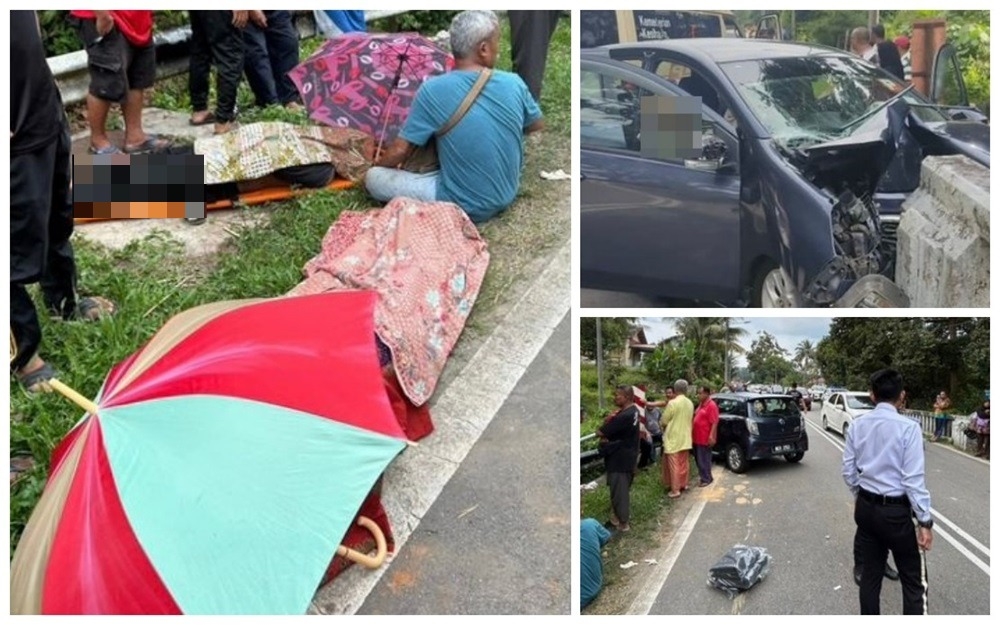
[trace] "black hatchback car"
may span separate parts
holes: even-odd
[[[728,468],[735,473],[745,473],[751,460],[781,456],[794,464],[801,460],[808,449],[808,438],[804,419],[794,399],[790,396],[747,393],[731,393],[712,396],[720,412],[716,444],[713,449],[713,454],[722,456]]]

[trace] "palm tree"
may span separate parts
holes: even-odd
[[[694,369],[688,374],[695,378],[701,377],[705,372],[706,365],[712,361],[716,361],[721,364],[728,350],[729,355],[746,353],[746,349],[740,344],[740,340],[748,334],[745,329],[732,324],[727,318],[690,317],[678,319],[674,323],[677,334],[682,340],[691,342],[695,347],[698,357]]]
[[[816,359],[816,347],[810,340],[802,340],[796,347],[793,360],[798,366],[801,371],[807,375],[811,375],[815,371]]]

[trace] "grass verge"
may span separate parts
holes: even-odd
[[[252,210],[268,215],[259,225],[238,228],[228,245],[210,258],[187,258],[182,243],[158,233],[115,251],[74,238],[82,293],[109,296],[120,305],[116,318],[92,324],[43,321],[42,355],[57,368],[63,381],[86,395],[95,396],[108,370],[144,344],[171,316],[188,308],[217,300],[279,296],[301,281],[301,268],[319,249],[323,235],[343,210],[364,210],[374,204],[361,191],[319,192]],[[481,229],[490,246],[491,265],[460,345],[491,329],[549,259],[548,254],[568,241],[570,230],[570,183],[541,180],[539,170],[570,169],[571,29],[568,17],[563,19],[551,42],[541,105],[547,121],[546,133],[528,145],[520,193],[513,207]],[[36,464],[11,488],[10,507],[11,555],[44,485],[51,451],[80,417],[79,410],[58,395],[30,398],[11,380],[10,421],[11,455],[32,455]],[[158,82],[150,103],[166,108],[186,112],[186,78]],[[305,122],[305,116],[276,108],[251,110],[249,92],[244,84],[240,92],[242,122],[270,119]],[[509,30],[505,21],[499,69],[510,69]],[[303,57],[320,45],[320,39],[303,41]]]

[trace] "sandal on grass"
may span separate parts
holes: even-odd
[[[100,148],[98,148],[92,145],[88,146],[88,153],[92,155],[103,155],[120,154],[124,152],[116,146],[112,144],[108,145]]]
[[[199,120],[196,120],[193,115],[189,120],[189,125],[194,126],[202,126],[214,123],[216,120],[215,114],[213,112],[209,112]]]
[[[51,392],[52,390],[48,383],[48,381],[56,377],[56,372],[50,364],[44,363],[41,367],[29,373],[15,372],[15,377],[19,383],[28,395],[34,395],[43,392]]]
[[[96,321],[114,314],[117,310],[117,306],[111,301],[105,298],[98,296],[89,296],[79,299],[71,314],[67,317],[57,308],[53,307],[50,311],[54,321]]]

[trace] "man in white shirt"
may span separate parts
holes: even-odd
[[[877,50],[871,43],[871,36],[869,30],[864,27],[858,27],[851,32],[850,41],[850,47],[852,52],[865,60],[878,66],[877,55]]]

